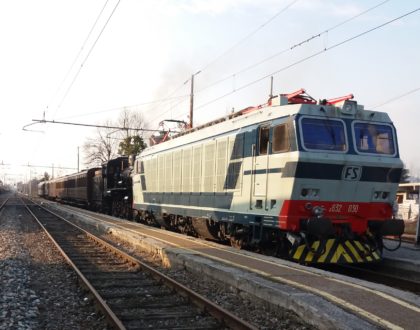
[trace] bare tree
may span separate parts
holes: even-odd
[[[96,136],[87,139],[83,146],[84,162],[88,167],[93,166],[98,166],[107,161],[117,156],[118,141],[114,138],[110,137],[115,130],[116,129],[102,128],[97,128]],[[112,121],[108,121],[103,124],[105,126],[113,126]]]
[[[97,128],[97,132],[95,136],[87,139],[83,146],[83,149],[85,165],[89,167],[94,166],[98,166],[105,162],[118,156],[119,152],[123,152],[127,150],[127,148],[122,148],[119,144],[123,141],[130,141],[132,136],[135,141],[140,134],[141,138],[143,132],[135,129],[146,128],[144,119],[141,113],[136,112],[124,107],[115,123],[109,120],[102,125],[107,126],[122,127],[119,129]]]
[[[116,126],[128,129],[122,129],[116,136],[121,139],[125,139],[129,137],[133,137],[138,135],[143,136],[143,132],[141,131],[129,129],[132,128],[138,129],[143,128],[147,128],[144,118],[142,113],[133,111],[128,108],[123,108],[116,122]]]

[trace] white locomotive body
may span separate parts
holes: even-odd
[[[315,102],[299,93],[293,96],[282,95],[272,99],[267,105],[247,109],[178,135],[165,142],[148,147],[137,157],[133,174],[133,206],[142,220],[206,238],[229,240],[236,246],[257,246],[298,261],[308,263],[340,263],[380,261],[383,235],[401,235],[403,227],[400,221],[392,219],[392,209],[403,165],[399,157],[395,128],[386,113],[369,111],[347,98],[339,102]]]

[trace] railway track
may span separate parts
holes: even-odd
[[[349,265],[332,264],[315,266],[314,267],[340,274],[361,279],[375,283],[382,284],[394,288],[418,294],[420,294],[420,273],[410,274],[409,278],[406,271],[403,273],[404,277],[398,274],[395,269],[391,270],[383,264],[379,264]],[[110,219],[100,213],[95,214],[95,218],[101,219],[105,221]],[[79,208],[78,212],[91,216],[91,212]]]
[[[98,305],[113,327],[119,329],[219,329],[223,328],[246,329],[256,329],[232,314],[145,264],[84,230],[68,222],[58,215],[26,199],[25,201],[27,209],[43,228],[66,259],[68,263],[72,266],[82,282],[95,298]]]

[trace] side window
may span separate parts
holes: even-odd
[[[267,149],[268,144],[269,140],[269,136],[270,128],[269,126],[264,126],[259,128],[259,145],[258,147],[259,155],[266,155],[268,150]]]
[[[273,128],[273,138],[272,147],[273,153],[277,153],[289,151],[290,147],[288,130],[287,125],[288,124],[280,124],[282,125],[278,125]]]

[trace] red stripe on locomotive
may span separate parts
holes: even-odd
[[[313,216],[311,209],[318,206],[324,208],[324,212],[323,217],[331,220],[333,224],[347,223],[350,224],[352,231],[360,234],[366,232],[369,220],[387,220],[392,218],[392,206],[388,203],[350,202],[333,202],[294,200],[285,200],[279,215],[279,225],[280,229],[295,232],[300,230],[300,220],[309,218]]]

